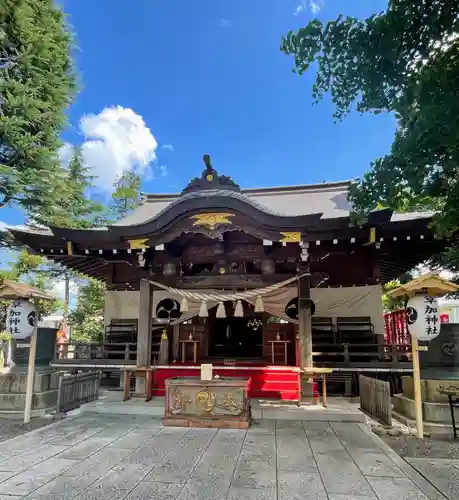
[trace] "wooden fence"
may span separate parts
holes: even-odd
[[[360,406],[363,411],[372,417],[384,424],[390,426],[392,425],[392,405],[391,398],[390,383],[388,382],[365,376],[359,374],[360,398]]]
[[[121,360],[126,361],[135,360],[136,356],[136,343],[115,343],[101,342],[97,343],[79,342],[75,342],[71,341],[71,342],[61,344],[57,344],[56,353],[56,358],[62,360],[66,359],[85,360]]]
[[[84,373],[74,375],[61,374],[59,381],[56,414],[67,412],[80,407],[81,405],[98,399],[99,395],[101,372],[96,371],[92,372]]]

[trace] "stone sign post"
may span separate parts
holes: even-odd
[[[418,341],[430,341],[436,338],[440,332],[440,316],[438,303],[436,297],[459,290],[457,285],[433,273],[428,273],[407,283],[388,293],[391,297],[401,297],[405,296],[409,298],[406,307],[406,312],[408,329],[411,335],[412,345],[413,379],[417,436],[422,439],[424,434],[423,425],[421,383],[419,356],[419,351],[427,351],[427,346],[419,346]]]
[[[432,340],[438,336],[440,332],[440,309],[436,298],[425,294],[420,295],[416,295],[409,300],[406,308],[408,329],[411,335],[412,341],[412,352],[413,376],[415,403],[416,419],[416,424],[418,437],[422,439],[424,434],[423,427],[422,404],[421,384],[419,355],[419,351],[423,350],[426,351],[427,347],[418,345],[418,340],[424,341],[428,341]]]

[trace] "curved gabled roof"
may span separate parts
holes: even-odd
[[[180,203],[199,198],[205,198],[211,200],[218,196],[241,201],[267,214],[279,217],[295,217],[320,213],[322,218],[333,218],[348,217],[352,206],[346,198],[351,181],[342,182],[327,183],[286,187],[247,189],[239,191],[231,191],[223,189],[210,189],[191,192],[186,194],[146,195],[144,202],[130,214],[115,223],[114,226],[133,226],[143,224],[150,220],[153,220]]]
[[[209,216],[230,211],[231,220],[226,223],[229,230],[241,229],[261,239],[280,241],[284,233],[296,233],[296,237],[314,241],[322,238],[335,239],[342,231],[349,233],[351,205],[347,197],[352,181],[347,181],[295,186],[248,189],[242,189],[229,177],[219,175],[210,163],[210,159],[207,154],[204,158],[206,166],[200,177],[193,179],[180,194],[169,195],[146,195],[142,204],[130,214],[108,227],[89,229],[71,229],[56,227],[40,234],[27,230],[13,230],[14,237],[34,247],[39,245],[40,236],[57,245],[58,240],[78,243],[89,246],[96,244],[109,246],[122,241],[126,246],[129,240],[137,238],[147,238],[150,245],[160,245],[168,242],[186,232],[192,231],[196,224],[195,217],[201,213]],[[371,212],[366,226],[382,226],[394,221],[397,226],[416,218],[422,225],[432,214],[412,214],[396,215],[388,209]]]

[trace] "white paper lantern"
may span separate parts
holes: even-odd
[[[7,310],[7,321],[6,326],[13,339],[23,339],[29,337],[34,333],[34,329],[36,318],[36,310],[34,304],[26,300],[16,300],[10,304]]]
[[[438,336],[440,332],[440,328],[441,324],[440,319],[440,309],[436,298],[425,295],[417,295],[409,300],[406,309],[408,330],[411,335],[422,341],[428,341],[432,340]]]

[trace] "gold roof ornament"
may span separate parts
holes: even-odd
[[[301,242],[301,232],[281,232],[279,233],[283,236],[282,237],[279,241],[283,243],[292,243]]]
[[[148,238],[144,239],[142,239],[128,240],[128,243],[131,250],[140,250],[144,249],[149,248],[148,242]]]
[[[194,220],[193,227],[206,227],[212,230],[216,229],[217,226],[222,225],[228,225],[233,223],[228,219],[235,215],[231,213],[205,213],[191,216],[190,219]]]
[[[455,292],[459,290],[459,285],[440,277],[437,273],[430,272],[419,277],[387,293],[388,296],[393,297],[398,297],[405,296],[412,297],[420,293],[424,293],[431,296],[441,296],[446,294]]]

